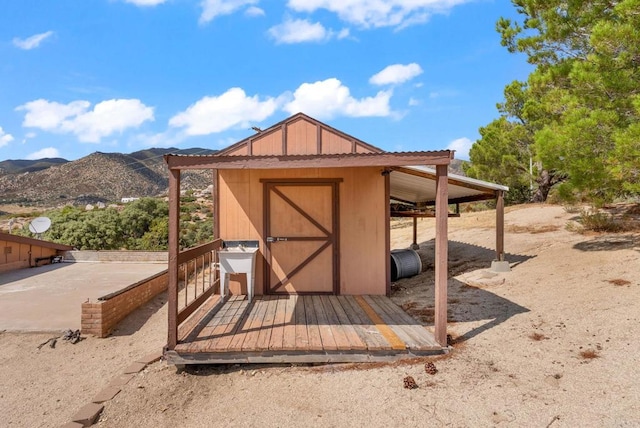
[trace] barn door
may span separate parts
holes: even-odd
[[[267,294],[298,294],[315,293],[338,294],[338,235],[337,218],[338,184],[336,180],[329,181],[307,180],[309,181],[265,182],[265,202],[266,270],[265,274]]]

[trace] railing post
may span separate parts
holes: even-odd
[[[169,283],[168,286],[168,341],[167,345],[168,349],[173,350],[177,344],[178,338],[178,324],[177,320],[178,312],[178,279],[179,231],[180,201],[180,170],[169,169],[169,222],[168,251],[169,255],[168,268]]]

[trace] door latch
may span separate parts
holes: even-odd
[[[271,243],[281,241],[287,241],[287,238],[285,237],[267,237],[266,240],[267,243]]]

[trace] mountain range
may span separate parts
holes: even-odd
[[[7,160],[0,162],[0,204],[17,204],[41,206],[54,206],[66,204],[81,204],[116,201],[124,197],[160,196],[166,194],[168,186],[168,171],[162,156],[167,153],[180,154],[214,154],[214,150],[198,148],[185,149],[169,148],[153,148],[128,154],[96,152],[74,161],[69,161],[59,158],[51,158],[35,160]],[[209,171],[189,171],[182,174],[182,189],[202,189],[211,184],[211,176]]]

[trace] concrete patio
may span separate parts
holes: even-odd
[[[58,332],[68,329],[80,329],[81,319],[81,304],[89,299],[93,300],[126,287],[166,269],[166,263],[61,263],[0,273],[0,331],[25,332]]]

